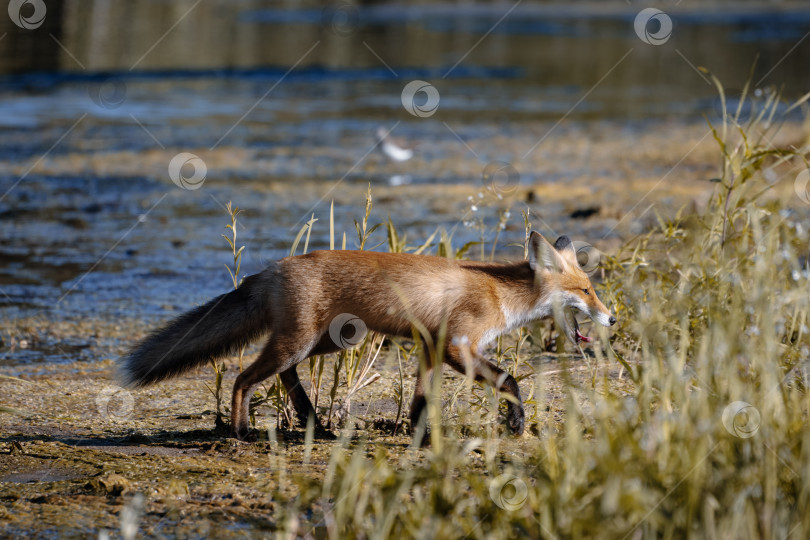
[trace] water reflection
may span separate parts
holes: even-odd
[[[265,68],[321,69],[334,78],[410,77],[416,72],[438,79],[462,78],[476,80],[467,91],[473,92],[495,73],[512,75],[504,85],[578,90],[591,88],[605,73],[616,70],[599,85],[594,97],[606,105],[598,114],[656,113],[652,105],[712,96],[712,89],[694,68],[708,66],[729,86],[742,87],[756,56],[760,56],[754,78],[762,84],[784,85],[787,94],[796,96],[805,91],[810,47],[793,47],[810,28],[810,10],[770,13],[754,2],[741,7],[722,2],[693,11],[672,10],[673,35],[663,46],[651,46],[639,40],[632,28],[637,9],[618,3],[614,6],[567,4],[518,5],[504,17],[510,6],[495,4],[465,6],[422,4],[340,4],[290,9],[286,4],[257,0],[176,1],[139,0],[123,3],[100,0],[50,2],[43,26],[31,31],[16,27],[9,18],[0,17],[0,73],[60,72],[67,73],[117,72],[130,75],[144,72],[228,74],[245,77]],[[681,112],[665,106],[664,113]]]

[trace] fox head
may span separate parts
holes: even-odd
[[[532,232],[529,241],[529,263],[536,276],[536,282],[542,284],[544,303],[548,302],[552,308],[561,308],[566,321],[561,325],[567,337],[574,343],[592,340],[580,333],[573,310],[578,310],[603,326],[612,326],[617,321],[610,311],[598,298],[588,275],[580,268],[572,242],[567,236],[560,236],[553,246],[540,233]]]

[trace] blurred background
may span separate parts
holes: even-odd
[[[296,79],[321,88],[311,96],[330,100],[332,115],[384,116],[385,103],[357,93],[385,89],[385,80],[421,75],[445,79],[459,94],[452,103],[443,103],[442,111],[457,117],[509,115],[511,120],[554,118],[569,107],[567,96],[590,86],[632,46],[634,59],[605,81],[576,116],[630,115],[636,118],[693,111],[716,95],[689,66],[707,66],[726,84],[741,88],[748,78],[755,58],[759,58],[755,81],[767,74],[770,84],[784,85],[789,93],[802,93],[810,48],[797,43],[810,27],[810,8],[803,3],[749,1],[679,2],[645,3],[616,1],[584,2],[357,2],[353,3],[198,0],[127,0],[67,0],[49,3],[41,25],[32,30],[17,28],[10,17],[0,21],[0,73],[13,76],[3,83],[43,92],[65,83],[98,80],[99,74],[114,74],[140,84],[158,78],[179,83],[203,79],[212,103],[236,102],[246,78],[274,77],[295,66]],[[662,8],[674,17],[668,47],[642,47],[634,31],[634,18],[646,6]],[[23,15],[34,15],[34,1],[19,1]]]
[[[684,204],[699,204],[717,163],[706,121],[717,121],[724,109],[704,66],[723,83],[728,95],[727,110],[748,114],[751,100],[739,101],[745,88],[754,102],[780,91],[786,102],[810,91],[810,7],[805,3],[777,2],[476,2],[350,2],[346,3],[201,0],[12,0],[0,20],[0,304],[6,322],[33,316],[49,319],[159,320],[228,289],[229,248],[220,235],[229,219],[224,207],[229,200],[240,209],[237,244],[246,246],[241,274],[256,272],[272,260],[286,255],[303,224],[315,216],[308,249],[329,247],[329,208],[333,200],[337,243],[356,248],[355,219],[362,219],[368,185],[374,197],[371,224],[390,218],[412,246],[422,244],[438,227],[448,231],[457,247],[472,240],[486,243],[482,254],[522,257],[523,212],[528,211],[534,228],[552,237],[564,232],[605,249],[642,230],[657,212],[673,213]],[[44,346],[35,353],[17,348],[4,363],[42,357]],[[87,340],[78,338],[70,354],[93,354]],[[63,339],[45,358],[62,358],[70,344]],[[422,81],[421,90],[404,98],[410,81]],[[366,247],[386,241],[382,228]]]

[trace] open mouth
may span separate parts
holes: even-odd
[[[592,341],[592,338],[584,335],[580,330],[580,329],[575,317],[574,320],[574,326],[575,334],[577,342],[582,341],[588,343]]]
[[[578,322],[572,310],[568,310],[565,315],[566,321],[568,324],[567,333],[570,340],[576,344],[580,342],[590,343],[593,338],[585,335],[581,332]]]

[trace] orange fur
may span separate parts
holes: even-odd
[[[348,313],[361,321],[367,329],[389,335],[411,337],[414,326],[423,333],[423,339],[437,344],[442,327],[446,328],[444,359],[450,366],[513,396],[508,405],[508,425],[518,435],[524,428],[524,414],[516,379],[482,357],[483,348],[498,336],[538,318],[550,317],[560,310],[578,309],[607,327],[616,320],[597,297],[587,275],[579,268],[573,249],[555,249],[540,234],[531,233],[528,260],[503,264],[462,261],[422,255],[357,251],[319,251],[276,261],[259,274],[246,278],[240,288],[182,316],[148,338],[125,359],[122,370],[126,383],[149,384],[217,358],[267,332],[270,336],[258,359],[236,378],[232,399],[232,432],[240,439],[252,438],[248,425],[248,402],[258,383],[278,373],[289,392],[300,419],[304,422],[316,414],[296,375],[296,365],[310,356],[335,352],[347,345],[330,333],[330,326]],[[424,388],[434,369],[431,361],[419,372],[411,413],[412,427],[417,425],[425,405]],[[583,338],[574,323],[561,325],[566,336],[575,341]]]

